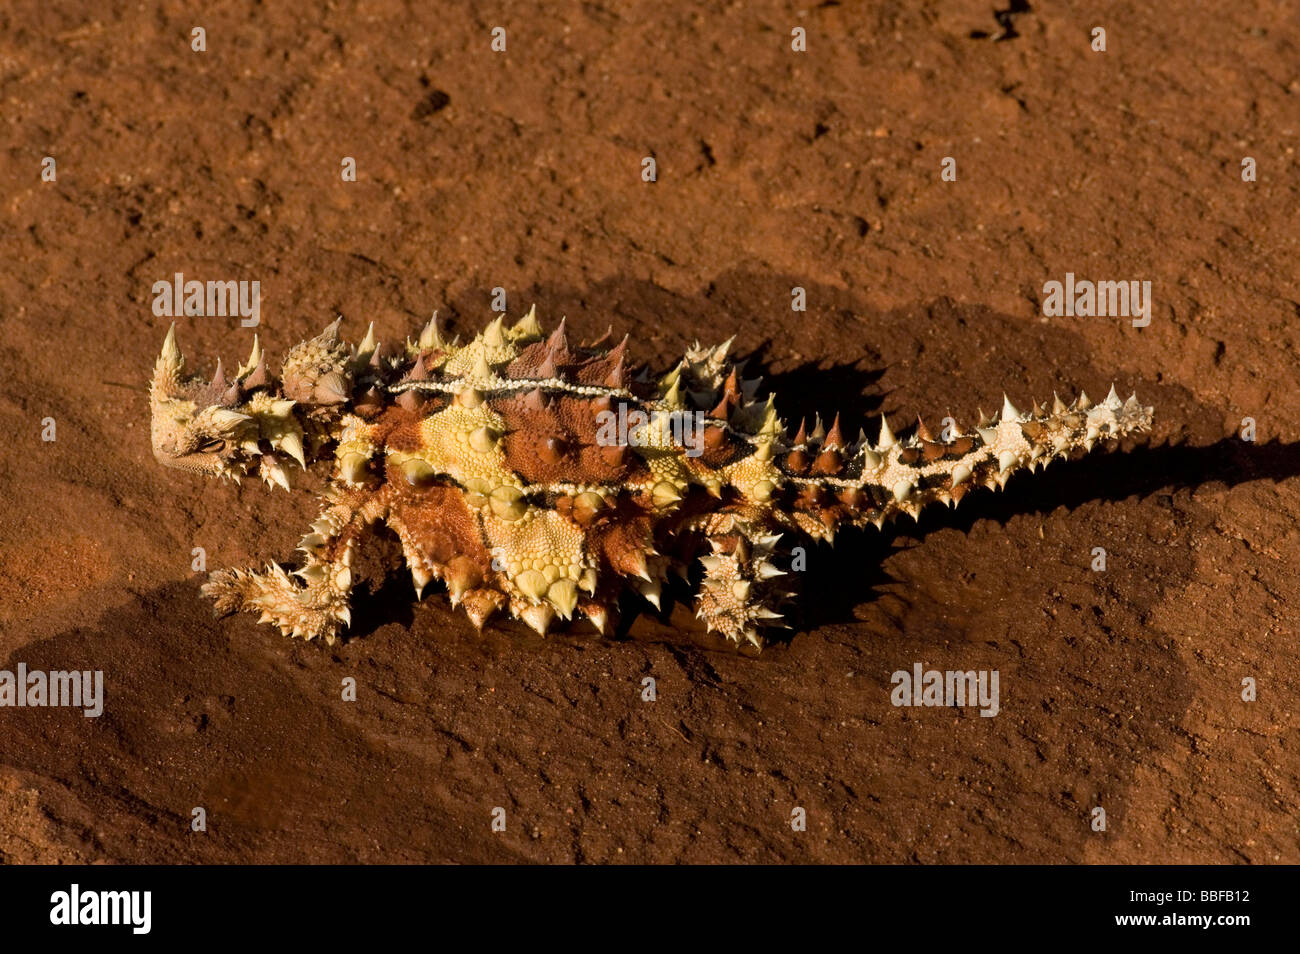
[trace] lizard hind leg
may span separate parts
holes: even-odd
[[[764,645],[759,630],[779,625],[783,615],[775,610],[788,594],[773,584],[773,579],[785,574],[770,560],[779,536],[734,531],[708,536],[713,552],[700,557],[705,572],[697,601],[696,614],[710,631],[717,631],[730,641],[739,644],[743,640],[760,649]]]
[[[241,610],[260,613],[259,622],[268,622],[278,626],[284,634],[311,640],[319,637],[332,644],[341,630],[351,622],[349,603],[353,582],[351,566],[356,545],[366,525],[356,510],[344,504],[336,504],[327,508],[299,545],[308,556],[303,567],[291,573],[273,562],[264,573],[248,570],[221,570],[213,572],[201,589],[204,594],[213,599],[217,613],[222,615]]]

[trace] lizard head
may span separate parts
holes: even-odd
[[[296,401],[284,395],[279,384],[267,372],[265,358],[255,337],[249,361],[239,368],[233,379],[227,379],[220,362],[211,381],[185,376],[185,360],[175,342],[175,325],[169,331],[154,370],[150,391],[152,448],[156,459],[164,465],[203,475],[237,480],[251,473],[288,489],[289,464],[296,463],[305,469],[303,412]]]

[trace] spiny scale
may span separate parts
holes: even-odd
[[[820,419],[789,436],[770,398],[727,357],[730,344],[692,348],[666,375],[628,373],[627,344],[579,346],[569,340],[564,322],[546,335],[532,310],[511,327],[498,318],[468,344],[444,340],[434,319],[405,347],[381,349],[370,330],[356,348],[339,340],[339,322],[291,350],[277,376],[270,373],[258,341],[232,380],[219,369],[213,382],[184,377],[184,360],[169,331],[151,386],[154,453],[164,464],[236,481],[251,472],[288,489],[293,467],[318,469],[327,481],[324,512],[300,543],[304,564],[291,575],[274,563],[265,571],[217,571],[203,588],[223,613],[245,608],[289,634],[331,641],[348,624],[353,555],[379,520],[397,533],[418,596],[438,580],[478,628],[502,611],[543,633],[558,619],[586,618],[604,633],[617,621],[619,595],[630,589],[657,607],[670,573],[700,580],[695,610],[709,630],[759,646],[761,629],[783,625],[790,550],[803,536],[830,541],[842,527],[874,526],[937,501],[954,505],[974,486],[1002,487],[1011,474],[1149,427],[1153,409],[1111,394],[1096,406],[1085,397],[1022,413],[1005,397],[1000,414],[967,431],[951,428],[935,439],[923,423],[900,439],[882,417],[877,440],[846,441],[836,414],[828,430]]]

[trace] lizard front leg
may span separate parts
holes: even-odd
[[[283,633],[309,640],[319,637],[332,644],[342,628],[351,623],[349,603],[353,582],[351,566],[357,546],[373,520],[380,516],[381,505],[374,494],[364,491],[347,491],[336,494],[298,546],[307,556],[303,567],[290,573],[274,562],[263,573],[250,570],[221,570],[213,572],[201,592],[213,599],[219,616],[241,610],[261,613],[259,621],[277,624]]]

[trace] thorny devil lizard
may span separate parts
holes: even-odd
[[[974,486],[1003,486],[1011,474],[1150,427],[1152,409],[1111,394],[1096,406],[1082,393],[1075,402],[1021,412],[1005,399],[1000,415],[964,432],[950,425],[938,440],[921,424],[900,440],[882,416],[878,440],[846,441],[838,422],[788,435],[770,398],[758,399],[759,379],[744,379],[727,357],[729,345],[695,347],[663,378],[631,373],[625,339],[611,348],[608,335],[588,347],[570,344],[563,324],[544,335],[533,310],[511,327],[498,318],[468,344],[443,340],[433,319],[414,343],[381,350],[371,329],[356,348],[339,339],[339,322],[290,350],[277,378],[255,339],[249,360],[228,380],[218,363],[214,379],[187,378],[172,326],[156,365],[151,390],[153,450],[159,462],[196,473],[234,479],[253,474],[288,489],[292,465],[328,473],[323,512],[299,545],[305,557],[299,570],[217,570],[203,588],[221,614],[246,609],[295,636],[332,640],[350,623],[353,555],[379,521],[397,534],[418,595],[438,579],[479,629],[500,610],[545,633],[556,617],[586,616],[602,634],[617,621],[620,595],[631,588],[657,607],[670,571],[697,583],[696,612],[710,631],[761,647],[761,630],[780,624],[790,593],[782,581],[792,545],[803,538],[831,541],[839,528],[877,525],[936,501],[954,505]]]

